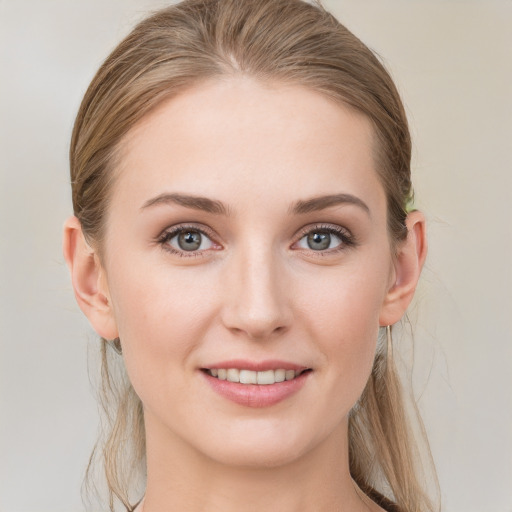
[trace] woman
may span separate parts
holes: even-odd
[[[75,123],[70,152],[74,216],[65,223],[64,249],[78,303],[103,341],[103,396],[110,425],[95,453],[103,458],[112,511],[119,500],[126,510],[142,511],[183,510],[432,511],[415,466],[415,452],[393,362],[391,326],[400,321],[413,296],[426,254],[425,219],[419,211],[406,211],[412,196],[410,177],[410,139],[403,107],[390,77],[370,51],[322,8],[296,0],[188,0],[159,12],[138,25],[104,62],[86,93]],[[125,365],[128,381],[114,382],[113,356]],[[146,479],[141,493],[134,484],[141,471]]]

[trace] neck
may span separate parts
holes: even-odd
[[[163,434],[158,425],[146,419],[147,457],[147,486],[144,504],[144,512],[183,510],[192,512],[208,510],[221,510],[228,512],[243,510],[249,512],[265,510],[285,512],[339,512],[361,512],[376,509],[361,494],[350,476],[348,461],[348,438],[346,421],[321,444],[293,461],[270,467],[254,467],[226,465],[206,456],[167,432]]]

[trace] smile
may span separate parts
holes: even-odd
[[[258,408],[270,407],[288,399],[300,391],[310,379],[314,369],[307,366],[284,360],[269,360],[259,361],[244,359],[230,359],[232,360],[217,361],[199,368],[206,384],[218,395],[223,398],[245,407]]]
[[[265,385],[271,385],[273,384],[292,380],[298,377],[303,373],[310,369],[294,370],[277,369],[273,370],[255,371],[243,369],[230,368],[226,369],[218,368],[214,369],[206,369],[204,370],[207,374],[220,380],[225,380],[233,383]]]

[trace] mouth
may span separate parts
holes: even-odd
[[[219,396],[241,406],[253,408],[264,408],[274,406],[280,402],[288,400],[299,393],[306,386],[313,369],[290,361],[273,359],[269,360],[231,359],[230,360],[218,361],[213,364],[199,368],[201,373],[204,377],[205,383]]]
[[[244,369],[230,368],[202,368],[201,370],[208,375],[217,379],[235,383],[254,385],[270,385],[287,381],[291,381],[297,378],[303,374],[312,371],[309,367],[298,370],[288,369],[269,369],[260,371],[256,371]]]

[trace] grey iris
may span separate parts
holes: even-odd
[[[192,251],[196,250],[200,247],[201,243],[201,237],[202,239],[201,233],[193,231],[183,232],[178,235],[178,244],[180,248],[185,251]]]
[[[314,232],[307,235],[307,243],[309,248],[313,250],[323,250],[329,248],[331,240],[331,236],[330,233],[322,232]]]

